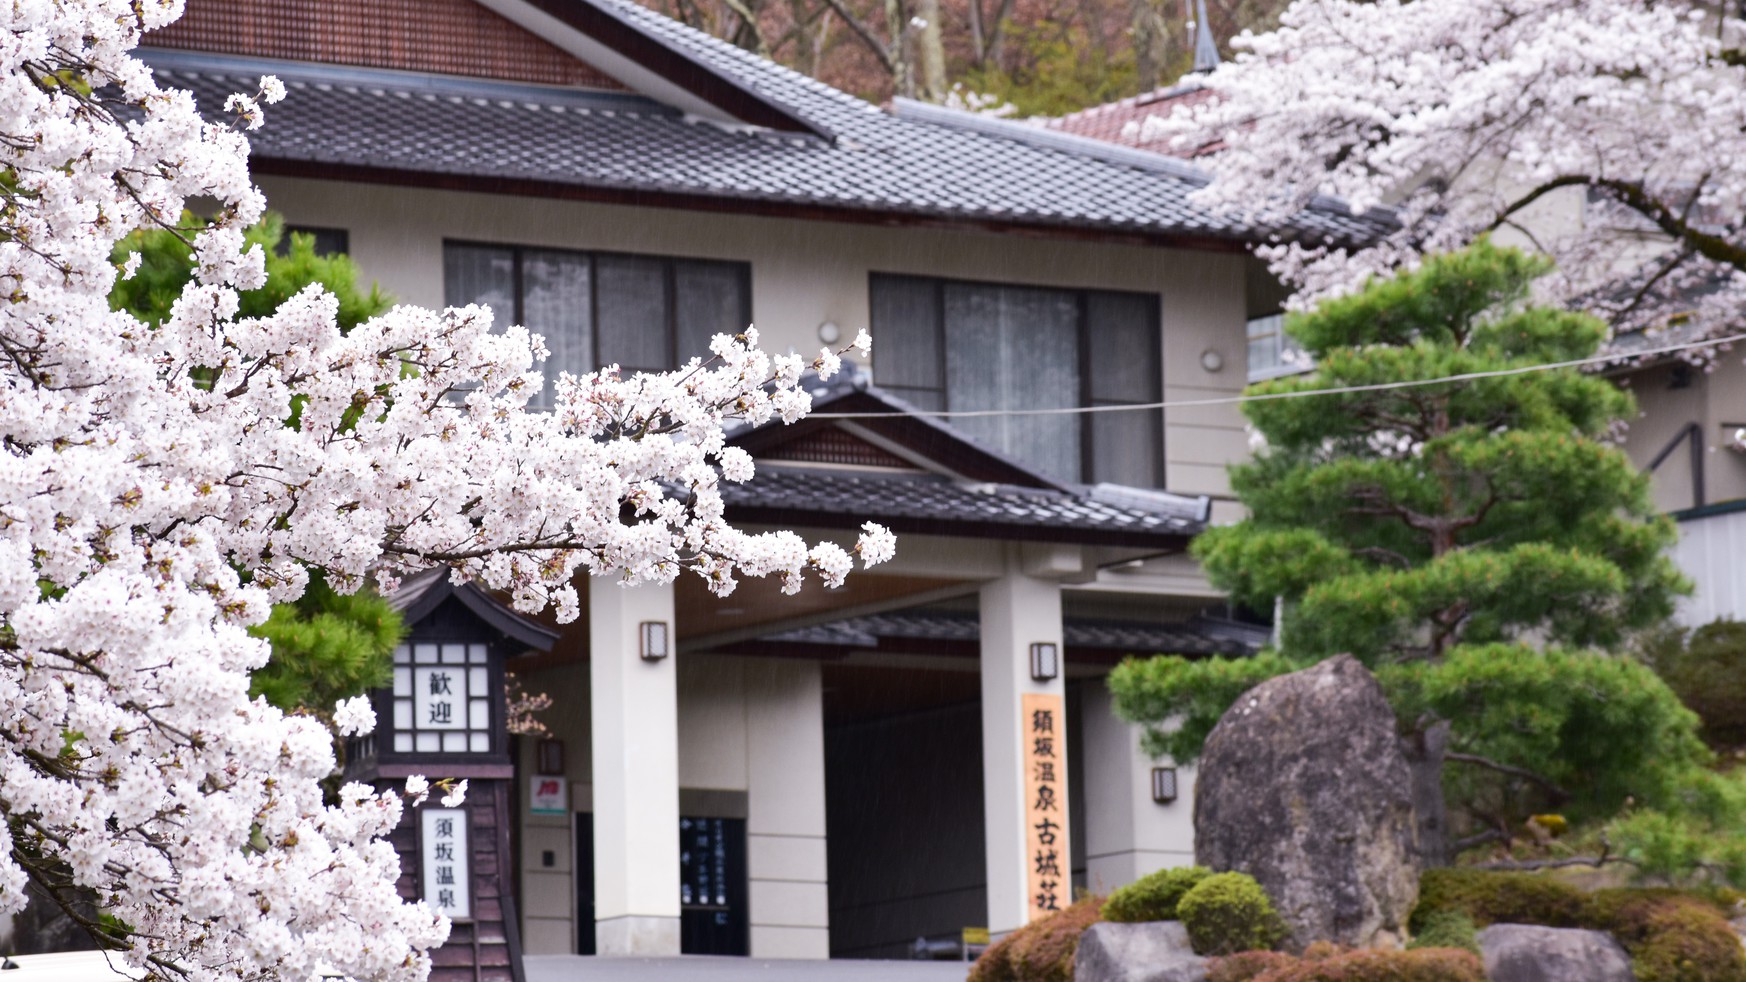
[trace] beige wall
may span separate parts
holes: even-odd
[[[294,224],[347,228],[352,252],[364,270],[402,301],[431,307],[443,304],[442,243],[445,238],[746,261],[752,268],[754,318],[769,349],[816,351],[818,325],[828,319],[843,328],[846,339],[868,323],[868,272],[878,271],[1040,285],[1153,292],[1161,295],[1165,397],[1174,401],[1236,394],[1244,386],[1246,276],[1257,275],[1245,256],[959,232],[752,217],[268,177],[260,179],[270,204]],[[1240,418],[1232,406],[1186,408],[1166,414],[1167,487],[1186,493],[1225,493],[1224,463],[1247,451]],[[1201,368],[1201,354],[1216,350],[1225,366],[1215,374]]]
[[[1711,373],[1692,368],[1686,386],[1674,388],[1675,369],[1668,364],[1625,375],[1621,380],[1637,400],[1638,412],[1627,433],[1625,447],[1634,462],[1644,468],[1688,422],[1697,422],[1701,429],[1706,502],[1711,504],[1746,497],[1746,455],[1729,448],[1734,431],[1746,422],[1746,365],[1737,351],[1721,353]],[[1694,502],[1688,447],[1682,443],[1652,474],[1656,506],[1665,512],[1691,508]]]
[[[823,708],[817,662],[702,655],[678,655],[679,792],[682,814],[708,813],[747,818],[751,955],[769,958],[828,957]],[[528,815],[529,778],[534,772],[533,741],[525,739],[519,793],[522,797],[523,933],[528,954],[568,953],[575,950],[574,832],[571,816]],[[591,720],[588,664],[581,663],[530,673],[523,681],[527,690],[551,694],[554,706],[539,717],[564,744],[572,812],[591,810]],[[554,866],[544,866],[544,852],[553,852]]]

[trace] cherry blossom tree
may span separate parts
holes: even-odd
[[[1226,148],[1206,162],[1214,181],[1199,194],[1203,204],[1275,221],[1327,194],[1343,199],[1356,211],[1391,205],[1400,224],[1392,233],[1364,247],[1344,249],[1306,242],[1276,242],[1261,252],[1298,292],[1299,307],[1322,295],[1349,291],[1370,276],[1494,232],[1538,248],[1556,260],[1558,273],[1545,282],[1546,299],[1575,300],[1611,320],[1618,330],[1663,324],[1671,313],[1693,311],[1714,332],[1731,332],[1746,304],[1746,66],[1734,44],[1743,34],[1735,5],[1673,0],[1295,0],[1274,32],[1237,38],[1240,54],[1207,79],[1219,97],[1144,126],[1176,135],[1180,146],[1198,146],[1215,134]]]
[[[421,979],[449,926],[442,917],[395,894],[398,858],[383,837],[430,788],[421,778],[398,795],[349,784],[329,806],[318,783],[334,768],[329,732],[310,717],[289,717],[247,694],[249,673],[267,659],[267,644],[247,634],[275,602],[298,597],[312,570],[342,590],[435,566],[510,594],[519,608],[578,615],[574,575],[633,583],[700,574],[721,594],[742,575],[779,576],[794,591],[809,571],[834,584],[850,571],[853,553],[783,532],[748,535],[725,522],[717,481],[751,478],[750,457],[722,442],[724,421],[798,420],[809,408],[801,357],[760,353],[754,331],[714,339],[711,361],[665,375],[558,377],[554,412],[527,412],[544,345],[521,327],[494,328],[490,310],[397,308],[340,333],[333,297],[312,285],[266,316],[238,317],[238,291],[261,284],[264,255],[242,239],[265,205],[249,178],[245,134],[285,92],[275,78],[228,101],[224,126],[201,119],[188,92],[161,88],[131,51],[143,33],[179,15],[179,0],[20,0],[0,6],[0,553],[0,911],[19,909],[30,881],[53,893],[95,896],[100,918],[68,908],[133,966],[166,979],[310,978],[322,970],[367,979]],[[177,226],[198,258],[198,271],[163,324],[153,327],[107,305],[111,285],[138,265],[111,262],[112,246],[134,228]],[[892,555],[891,534],[871,523],[854,551],[869,566]],[[336,708],[336,725],[355,733],[375,723],[362,699]],[[197,228],[178,227],[190,198],[215,215]],[[837,370],[841,352],[823,351],[811,366],[823,376]]]

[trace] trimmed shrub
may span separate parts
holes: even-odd
[[[1517,923],[1556,927],[1574,927],[1583,923],[1586,896],[1581,890],[1548,876],[1530,873],[1502,872],[1455,868],[1438,868],[1425,871],[1421,878],[1419,900],[1408,925],[1414,935],[1424,931],[1431,916],[1438,911],[1458,911],[1467,915],[1475,927],[1481,928],[1496,923]]]
[[[1112,892],[1102,910],[1102,920],[1116,922],[1140,922],[1178,920],[1178,903],[1187,891],[1212,874],[1210,870],[1197,866],[1158,870]]]
[[[1422,948],[1408,951],[1358,950],[1337,950],[1298,958],[1270,952],[1248,952],[1213,960],[1208,967],[1207,982],[1485,982],[1483,964],[1475,953],[1450,948]]]
[[[984,951],[971,968],[967,982],[1067,982],[1072,979],[1074,959],[1081,934],[1098,920],[1103,898],[1088,895],[1069,907],[1018,929]]]
[[[1225,956],[1214,957],[1206,963],[1206,982],[1250,982],[1277,968],[1296,964],[1300,960],[1284,953],[1269,951],[1247,951]]]
[[[1448,948],[1466,950],[1479,955],[1476,927],[1471,917],[1463,911],[1446,909],[1428,912],[1407,946],[1411,950],[1435,948]]]
[[[1243,951],[1272,949],[1289,934],[1265,892],[1254,878],[1242,873],[1226,872],[1208,876],[1188,890],[1178,902],[1177,909],[1195,951],[1203,955],[1228,955]]]
[[[1699,897],[1670,890],[1644,889],[1600,890],[1590,897],[1585,917],[1591,927],[1609,931],[1633,955],[1633,970],[1639,982],[1746,982],[1746,952],[1724,913],[1714,903]]]

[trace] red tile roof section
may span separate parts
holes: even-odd
[[[1169,117],[1177,107],[1195,105],[1206,101],[1215,94],[1212,90],[1191,82],[1165,88],[1090,108],[1045,121],[1047,127],[1080,136],[1181,158],[1198,157],[1221,148],[1222,144],[1216,141],[1193,149],[1173,147],[1167,139],[1144,140],[1141,136],[1145,120],[1150,116]]]
[[[496,79],[509,81],[623,91],[619,82],[472,0],[189,0],[182,19],[147,36],[144,43],[158,47]]]

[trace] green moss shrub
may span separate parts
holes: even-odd
[[[1723,903],[1734,898],[1728,894],[1709,895],[1671,889],[1608,889],[1589,893],[1544,875],[1463,869],[1433,869],[1421,877],[1420,899],[1409,923],[1417,943],[1434,943],[1459,947],[1460,915],[1468,920],[1467,930],[1496,923],[1518,923],[1557,927],[1582,927],[1609,932],[1631,955],[1638,982],[1746,982],[1746,953],[1725,914]]]
[[[1104,898],[1088,895],[1065,909],[1020,928],[986,949],[971,967],[967,982],[1067,982],[1073,978],[1073,963],[1081,934],[1098,920]]]
[[[1478,955],[1477,929],[1471,917],[1463,911],[1446,909],[1428,912],[1422,920],[1422,925],[1414,934],[1406,948],[1413,950],[1425,948],[1449,948],[1465,950]]]
[[[1746,982],[1746,951],[1722,910],[1708,899],[1671,890],[1616,889],[1598,891],[1590,897],[1585,916],[1588,926],[1610,932],[1632,956],[1634,972],[1639,982]]]
[[[1272,949],[1289,934],[1265,891],[1254,878],[1242,873],[1226,872],[1206,877],[1185,892],[1178,903],[1177,912],[1187,931],[1193,950],[1202,955],[1228,955],[1244,951]]]
[[[1496,923],[1517,923],[1556,927],[1574,927],[1583,924],[1586,896],[1582,891],[1564,882],[1542,874],[1492,871],[1456,868],[1438,868],[1425,871],[1421,878],[1419,901],[1409,921],[1409,928],[1416,935],[1426,930],[1428,919],[1441,910],[1465,913],[1475,927],[1480,928]]]
[[[1483,965],[1476,953],[1448,948],[1424,948],[1401,951],[1389,951],[1369,949],[1347,950],[1313,945],[1302,959],[1271,952],[1247,952],[1212,960],[1208,966],[1207,982],[1486,982]]]
[[[1158,870],[1112,892],[1102,909],[1102,920],[1116,922],[1140,922],[1178,920],[1178,903],[1187,891],[1213,873],[1204,867],[1192,866]]]

